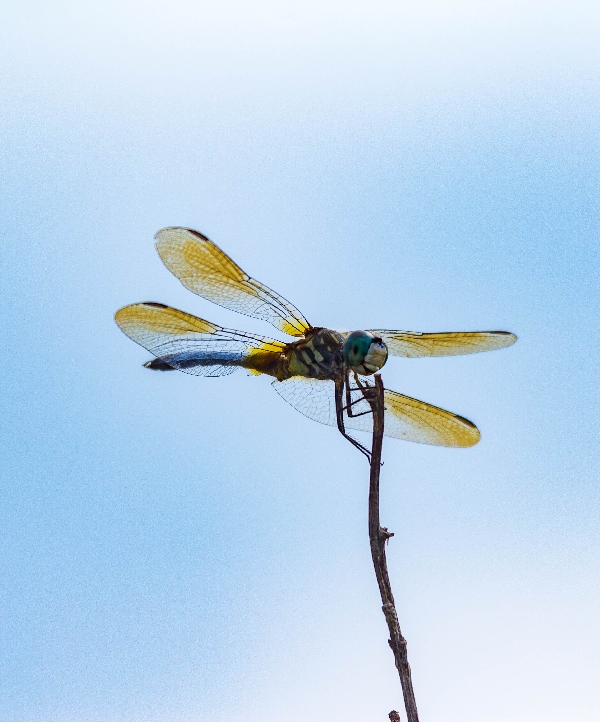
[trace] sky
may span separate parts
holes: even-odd
[[[388,547],[388,565],[423,722],[590,722],[600,717],[599,333],[599,8],[597,2],[431,2],[224,2],[30,2],[0,2],[0,191],[2,362],[0,396],[0,718],[8,722],[167,722],[384,721],[392,708],[405,715],[370,557],[367,529],[368,464],[335,430],[305,419],[272,391],[268,380],[239,373],[216,379],[149,372],[141,366],[150,356],[121,333],[112,318],[119,307],[142,300],[167,303],[219,324],[283,339],[270,325],[223,309],[190,293],[161,265],[152,236],[164,226],[189,226],[209,236],[245,270],[292,301],[313,325],[342,329],[387,328],[420,331],[509,330],[520,338],[511,349],[465,357],[390,360],[382,371],[385,386],[464,415],[480,427],[482,440],[474,449],[446,449],[385,439],[382,475],[382,523],[395,533]]]

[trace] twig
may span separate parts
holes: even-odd
[[[380,374],[375,374],[375,391],[367,396],[373,413],[373,436],[370,469],[369,508],[369,532],[371,552],[382,601],[382,609],[388,625],[390,636],[388,642],[393,652],[401,683],[408,722],[418,722],[418,714],[412,684],[410,668],[407,657],[407,644],[401,632],[388,573],[385,551],[385,545],[393,534],[380,526],[379,501],[379,486],[384,425],[384,389]],[[391,720],[399,720],[398,712],[392,711],[389,716]]]

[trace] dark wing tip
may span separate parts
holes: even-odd
[[[499,336],[504,336],[507,343],[507,347],[513,344],[519,339],[516,335],[510,332],[504,331],[493,331],[492,333]]]
[[[474,423],[458,414],[453,414],[454,417],[461,422],[470,427],[473,429],[478,430],[476,425]]]
[[[468,448],[476,445],[480,441],[481,437],[481,433],[478,427],[474,423],[462,416],[457,414],[453,414],[454,419],[458,421],[466,427],[472,432],[473,432],[469,439],[469,443],[463,443],[459,444],[459,447]]]
[[[159,237],[162,233],[170,231],[186,231],[194,235],[200,239],[204,241],[210,241],[210,239],[203,234],[193,229],[185,227],[166,227],[161,229],[155,233],[154,238],[157,241],[161,239]]]

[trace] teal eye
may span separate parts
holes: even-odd
[[[352,367],[360,366],[364,360],[374,339],[373,335],[365,331],[357,331],[350,333],[344,344],[343,353],[344,359],[347,364]]]

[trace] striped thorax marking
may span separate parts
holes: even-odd
[[[343,362],[341,350],[344,340],[340,334],[332,330],[323,328],[311,329],[311,331],[305,339],[290,345],[289,350],[285,352],[286,363],[283,364],[282,372],[283,378],[289,378],[293,376],[303,376],[318,379],[335,379],[340,373]]]

